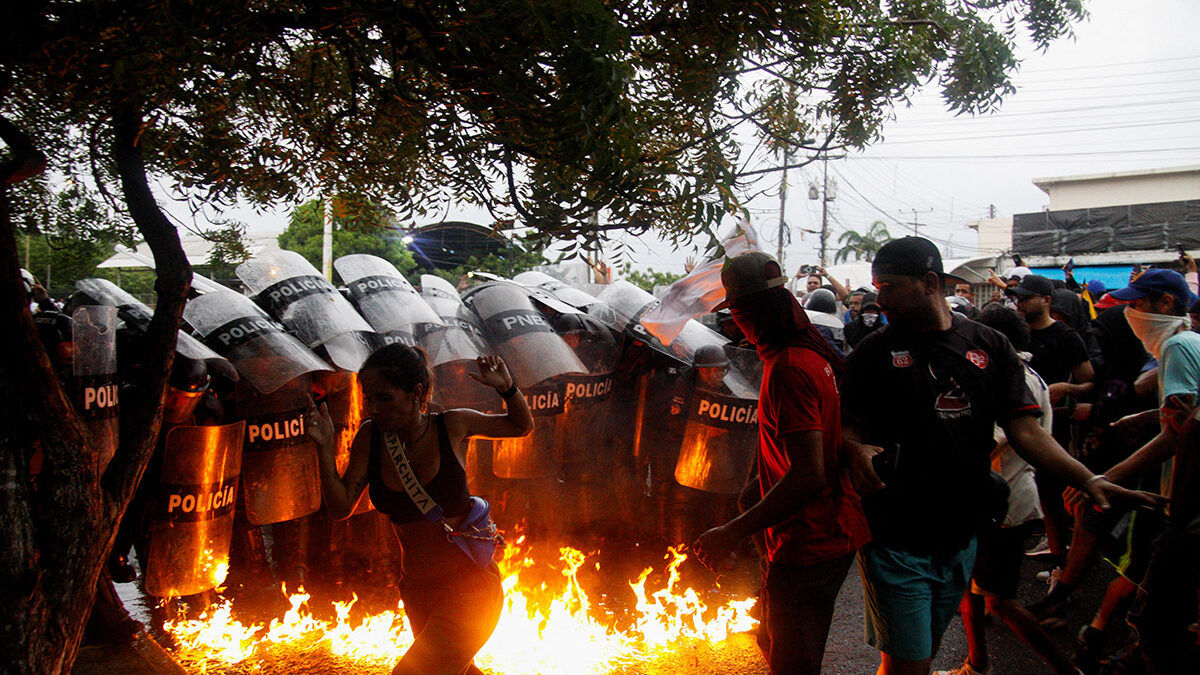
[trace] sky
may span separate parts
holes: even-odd
[[[935,88],[930,86],[896,109],[896,119],[885,127],[883,140],[865,150],[829,162],[829,259],[832,263],[839,235],[846,230],[866,231],[874,220],[882,221],[893,236],[912,233],[915,219],[920,234],[938,242],[947,258],[973,255],[977,237],[965,224],[993,213],[1001,217],[1041,210],[1049,200],[1031,181],[1038,178],[1195,165],[1200,163],[1200,46],[1194,34],[1200,23],[1200,3],[1195,0],[1084,0],[1091,19],[1075,26],[1075,37],[1056,41],[1042,54],[1027,44],[1019,46],[1020,71],[1013,77],[1016,89],[995,113],[980,117],[955,116],[946,110]],[[819,162],[788,173],[789,189],[785,219],[792,236],[784,254],[786,269],[816,263],[822,202],[808,199],[809,185],[820,185],[822,168]],[[682,274],[688,255],[703,256],[694,249],[674,250],[650,237],[626,235],[635,268]],[[779,232],[778,177],[759,184],[764,193],[747,206],[764,248],[775,253]],[[287,225],[287,211],[261,213],[245,210],[231,214],[248,223],[251,234],[278,233]],[[446,218],[488,222],[480,210],[449,212]]]

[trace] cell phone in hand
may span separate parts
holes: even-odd
[[[1014,254],[1012,256],[1015,266],[1022,267],[1024,266],[1023,260],[1020,254]]]
[[[872,456],[871,460],[873,469],[880,480],[887,484],[897,475],[900,460],[901,448],[900,443],[892,443],[885,446],[882,451]]]
[[[1185,248],[1182,244],[1175,244],[1176,248],[1180,255],[1181,259],[1188,256],[1187,250]]]
[[[1075,264],[1073,258],[1070,258],[1063,268],[1066,273],[1070,273],[1075,269]]]

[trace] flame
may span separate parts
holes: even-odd
[[[501,566],[506,604],[494,634],[475,659],[477,665],[491,673],[600,674],[650,662],[679,651],[689,640],[719,644],[732,634],[751,630],[757,622],[749,615],[754,599],[733,601],[710,609],[694,588],[680,588],[679,568],[688,557],[678,548],[668,549],[665,587],[651,591],[646,588],[655,568],[647,568],[628,586],[633,593],[629,617],[622,619],[592,600],[577,576],[590,557],[572,547],[559,548],[559,560],[550,566],[560,579],[537,574],[541,565],[523,548],[524,537],[507,547]],[[233,618],[229,602],[216,605],[198,619],[168,621],[163,627],[178,643],[177,657],[192,672],[241,672],[238,664],[273,653],[288,652],[307,655],[318,649],[361,670],[386,669],[412,644],[413,637],[402,606],[351,622],[350,611],[358,599],[333,603],[335,618],[329,621],[315,617],[308,607],[310,596],[302,590],[289,595],[290,609],[267,625],[244,625]]]

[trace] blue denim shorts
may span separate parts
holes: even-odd
[[[918,661],[932,658],[934,638],[942,635],[955,613],[970,579],[976,556],[976,542],[973,538],[967,548],[955,554],[943,555],[921,555],[871,544],[863,548],[857,556],[864,586],[867,644],[896,659]]]

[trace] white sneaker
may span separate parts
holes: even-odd
[[[1025,552],[1025,556],[1034,558],[1052,554],[1052,552],[1046,536],[1043,535],[1035,546],[1031,549]]]
[[[1056,567],[1051,570],[1044,570],[1035,575],[1036,580],[1049,584],[1048,594],[1058,583],[1062,575],[1063,571],[1061,567]]]
[[[934,671],[931,675],[985,675],[986,671],[977,671],[971,666],[968,660],[965,660],[959,667],[949,670],[944,670]]]

